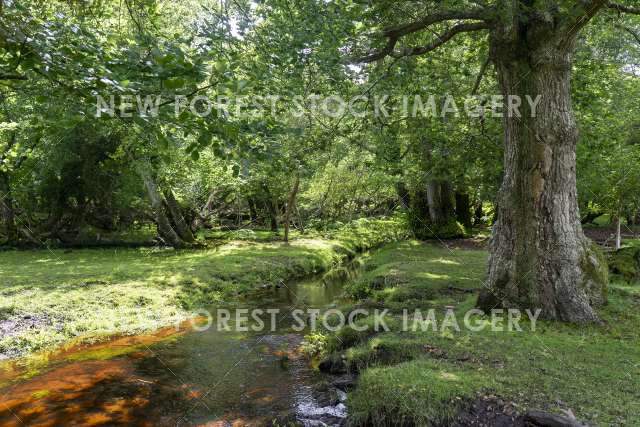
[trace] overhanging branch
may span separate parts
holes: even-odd
[[[453,20],[487,20],[488,16],[484,9],[475,9],[471,10],[445,10],[433,13],[421,19],[404,25],[388,28],[382,32],[383,36],[391,38],[394,37],[398,38],[421,30],[431,25],[442,22]]]
[[[450,39],[456,34],[467,31],[489,28],[488,23],[490,16],[486,10],[482,8],[476,8],[467,10],[444,10],[432,13],[421,19],[406,24],[388,28],[383,30],[380,35],[388,40],[384,48],[382,48],[354,61],[361,63],[368,63],[376,61],[388,56],[401,56],[418,55],[433,50],[443,44]],[[394,53],[395,46],[400,38],[406,35],[420,31],[432,25],[452,20],[479,20],[484,22],[469,24],[459,24],[454,27],[440,36],[439,40],[429,45],[399,52]]]
[[[472,96],[477,94],[487,69],[490,64],[492,58],[488,55],[484,62],[482,64],[479,72],[476,78],[476,80],[471,92]]]
[[[447,31],[437,36],[437,40],[427,45],[410,48],[406,48],[400,51],[393,51],[389,53],[389,56],[396,57],[400,57],[421,55],[434,50],[446,43],[456,35],[460,33],[488,29],[489,25],[483,22],[478,23],[460,24],[453,27]]]
[[[621,25],[615,25],[619,28],[623,30],[629,34],[640,44],[640,33],[639,33],[628,27]]]
[[[606,7],[610,9],[615,10],[622,13],[626,13],[640,15],[640,7],[636,7],[628,6],[620,4],[613,2],[607,2]]]
[[[4,74],[0,73],[0,80],[27,80],[27,76],[22,75],[18,74]]]

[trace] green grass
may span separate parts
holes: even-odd
[[[78,337],[87,340],[115,334],[134,334],[173,324],[187,318],[194,309],[235,301],[237,297],[261,286],[313,274],[339,265],[349,256],[357,252],[402,237],[404,232],[400,220],[359,220],[322,237],[296,239],[289,246],[279,242],[262,242],[233,241],[213,249],[200,250],[144,249],[111,249],[12,251],[0,252],[0,321],[22,321],[25,327],[12,328],[12,333],[0,337],[0,351],[6,354],[21,355],[56,346]]]
[[[535,332],[491,332],[489,328],[481,332],[447,330],[443,331],[400,331],[400,321],[393,322],[392,331],[374,335],[362,333],[354,337],[350,331],[341,331],[329,340],[329,349],[345,354],[350,369],[360,372],[359,386],[349,396],[350,425],[397,425],[401,422],[411,425],[437,425],[449,422],[457,409],[481,394],[496,394],[515,402],[520,410],[533,409],[558,412],[562,409],[571,409],[579,419],[598,425],[640,425],[640,284],[615,283],[611,285],[610,302],[601,312],[605,325],[586,327],[539,321]],[[424,309],[435,308],[440,321],[446,306],[453,306],[459,320],[475,303],[476,295],[462,292],[464,288],[481,288],[487,254],[483,251],[448,249],[432,244],[402,242],[388,245],[365,261],[365,274],[347,290],[363,305],[388,308],[397,315],[403,307]]]
[[[351,423],[362,425],[415,425],[422,426],[452,422],[459,404],[466,398],[471,398],[477,389],[483,385],[485,378],[474,370],[462,367],[454,367],[443,361],[423,358],[383,368],[375,367],[365,371],[359,380],[358,391],[351,395],[349,401],[350,417]]]

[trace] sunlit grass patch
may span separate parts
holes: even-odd
[[[237,301],[237,297],[262,287],[310,275],[336,267],[357,251],[374,247],[403,236],[401,221],[392,220],[360,220],[322,236],[316,234],[295,240],[288,245],[278,241],[232,241],[212,249],[196,250],[179,250],[159,248],[16,251],[0,252],[0,320],[11,331],[0,336],[0,357],[12,357],[56,346],[77,337],[102,337],[117,334],[136,334],[179,322],[192,315],[194,310]]]
[[[486,251],[455,250],[412,242],[400,242],[388,245],[368,258],[360,279],[347,288],[352,295],[366,305],[372,301],[379,308],[390,308],[397,316],[405,309],[435,309],[439,320],[446,306],[453,307],[462,330],[418,329],[401,332],[397,327],[380,334],[364,334],[338,350],[345,355],[348,366],[362,374],[357,388],[350,398],[351,421],[354,426],[372,423],[379,425],[429,425],[448,422],[458,408],[478,393],[497,394],[515,402],[521,410],[534,409],[555,412],[570,408],[580,419],[595,425],[640,425],[640,286],[636,283],[613,282],[610,287],[609,303],[600,313],[605,323],[601,325],[580,326],[553,322],[537,321],[535,331],[531,331],[529,322],[520,322],[524,332],[510,331],[492,332],[488,327],[479,332],[465,330],[462,320],[464,314],[475,306],[477,291],[466,293],[465,289],[481,289]],[[402,277],[402,281],[389,280],[381,287],[379,277]],[[487,316],[474,318],[475,322],[490,323],[491,319]],[[401,387],[416,393],[399,394]]]
[[[348,405],[350,412],[349,419],[350,425],[357,426],[373,425],[386,426],[409,425],[445,425],[453,419],[462,404],[473,397],[486,383],[486,376],[471,369],[461,368],[452,369],[448,364],[441,361],[429,359],[420,359],[385,368],[372,368],[364,372],[355,391],[349,396]]]

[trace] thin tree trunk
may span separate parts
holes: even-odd
[[[291,216],[291,212],[295,205],[296,196],[299,188],[299,184],[300,180],[299,175],[296,175],[293,187],[290,192],[287,203],[286,208],[284,222],[284,240],[287,244],[289,241],[289,235]]]
[[[488,268],[488,286],[481,294],[478,301],[480,307],[486,310],[494,308],[521,308],[540,309],[543,318],[580,323],[599,321],[595,308],[606,301],[605,285],[607,280],[606,261],[591,242],[583,234],[578,210],[576,182],[576,148],[578,133],[571,104],[570,91],[571,47],[562,49],[538,39],[539,51],[531,52],[531,48],[501,44],[494,34],[492,41],[492,51],[503,96],[516,95],[521,97],[520,117],[503,116],[505,145],[504,176],[497,204],[497,220],[494,224]],[[531,110],[525,96],[541,98],[535,110]],[[532,43],[528,39],[520,43]]]
[[[263,188],[266,196],[265,201],[265,205],[270,218],[270,223],[271,231],[277,233],[278,231],[278,211],[277,202],[274,196],[271,194],[267,185],[263,183]]]
[[[427,183],[427,197],[429,213],[430,218],[432,223],[437,223],[441,222],[442,218],[441,214],[442,210],[442,202],[440,192],[440,186],[438,181],[432,180]]]
[[[410,194],[404,181],[397,181],[395,186],[398,197],[399,204],[402,210],[407,210],[410,205]]]
[[[462,224],[466,227],[471,227],[472,223],[471,218],[471,212],[470,197],[467,193],[457,192],[455,194],[456,205],[455,207],[456,219]]]
[[[175,198],[173,191],[170,188],[164,191],[165,200],[174,224],[176,232],[181,239],[188,243],[193,243],[195,239],[189,226],[186,222],[182,213],[181,207]]]
[[[478,225],[482,223],[483,215],[483,202],[482,200],[478,200],[475,205],[474,210],[474,225]]]
[[[2,232],[6,239],[6,243],[10,245],[16,245],[18,235],[15,221],[15,216],[13,196],[11,190],[9,178],[8,174],[5,172],[0,172],[0,217],[2,221]]]
[[[258,216],[257,209],[255,201],[253,197],[248,197],[247,200],[248,205],[250,213],[250,218],[252,223],[257,223],[258,221]]]
[[[144,182],[154,213],[159,234],[167,243],[176,248],[181,248],[187,246],[184,242],[172,227],[170,222],[165,212],[164,205],[164,201],[161,194],[158,189],[157,185],[152,176],[150,171],[144,166],[140,165],[138,168],[138,172]]]
[[[615,249],[618,250],[621,248],[621,216],[619,213],[616,218],[616,234],[615,245]]]

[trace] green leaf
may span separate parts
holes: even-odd
[[[183,87],[185,83],[185,80],[181,78],[170,78],[164,81],[164,86],[168,89],[177,89]]]

